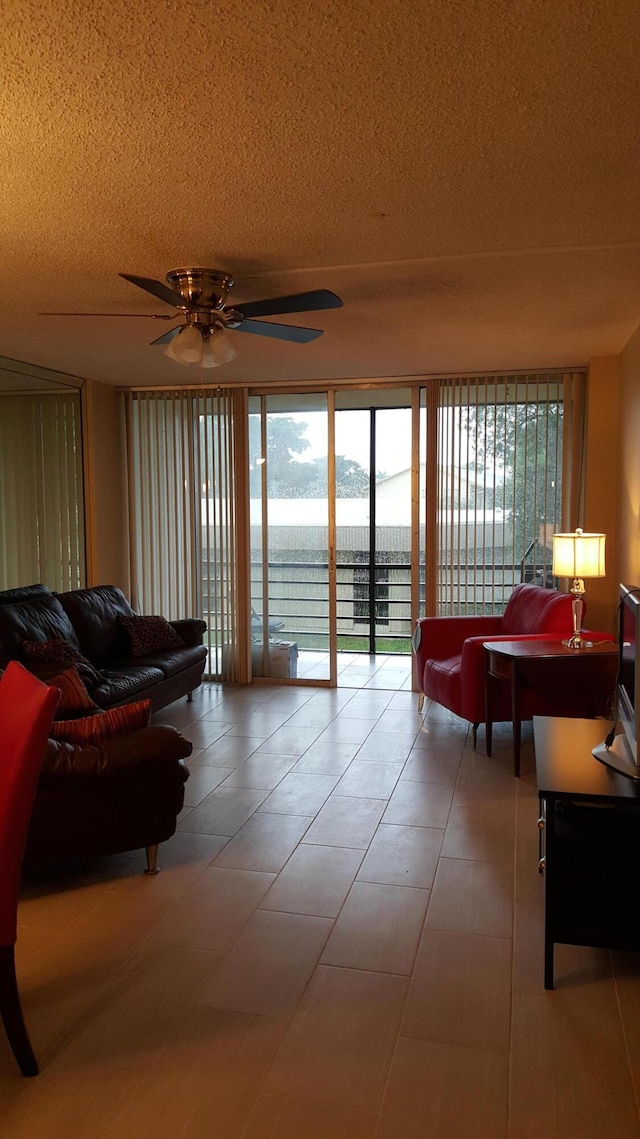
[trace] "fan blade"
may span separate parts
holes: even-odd
[[[179,306],[188,307],[182,297],[163,283],[154,279],[145,278],[121,273],[120,276],[124,279],[143,289],[163,301],[174,306]]]
[[[151,342],[151,346],[156,345],[161,345],[169,343],[182,329],[185,325],[178,325],[153,341]]]
[[[257,317],[318,310],[342,307],[343,302],[336,294],[328,290],[320,289],[282,297],[250,302],[236,306],[242,315],[248,317]]]
[[[237,325],[229,325],[230,329],[234,331],[246,332],[293,342],[302,343],[313,341],[323,334],[323,330],[314,329],[252,320],[243,320]]]
[[[174,320],[178,318],[178,314],[158,314],[140,313],[134,314],[118,313],[62,312],[42,312],[37,315],[62,316],[104,317],[131,318],[140,318],[166,320]]]

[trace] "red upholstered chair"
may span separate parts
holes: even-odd
[[[425,618],[418,621],[414,635],[414,649],[418,683],[421,689],[418,707],[421,711],[425,696],[473,724],[473,744],[475,748],[478,726],[485,721],[485,655],[483,644],[485,640],[562,639],[573,633],[572,596],[524,582],[515,588],[502,615],[477,615]],[[534,715],[560,715],[585,714],[579,710],[575,712],[564,703],[561,693],[545,694],[527,691],[523,693],[522,719],[529,719]],[[512,720],[510,683],[497,681],[493,690],[493,722]],[[589,632],[592,639],[611,640],[611,636]]]
[[[11,661],[0,681],[0,1011],[9,1042],[23,1075],[32,1076],[38,1074],[38,1067],[24,1023],[17,986],[14,950],[17,934],[17,916],[18,894],[23,856],[28,826],[46,742],[60,694],[56,688],[46,686],[16,662]]]

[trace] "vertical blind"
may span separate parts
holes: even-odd
[[[247,588],[245,524],[246,520],[243,442],[246,419],[246,393],[237,389],[167,390],[157,391],[127,391],[124,395],[126,414],[132,595],[137,609],[144,613],[159,613],[171,620],[186,616],[202,616],[208,625],[209,675],[240,682],[249,680],[249,663],[240,648],[246,626],[244,600]]]
[[[85,545],[80,398],[77,392],[8,395],[0,397],[0,589],[42,581],[53,590],[62,592],[83,587],[85,572]]]
[[[501,610],[514,585],[523,580],[551,586],[552,532],[580,525],[584,420],[584,372],[443,378],[423,389],[424,418],[419,433],[426,465],[420,490],[425,496],[424,541],[419,549],[425,566],[423,607],[430,613],[492,612]],[[208,623],[209,675],[244,683],[251,676],[248,456],[248,396],[245,389],[149,390],[123,392],[126,411],[133,600],[140,611],[174,618],[201,614]]]
[[[437,613],[490,612],[501,608],[515,584],[523,580],[551,586],[552,532],[579,524],[581,507],[584,382],[583,372],[467,378],[449,378],[438,381],[436,491],[431,527],[437,557],[435,602]]]

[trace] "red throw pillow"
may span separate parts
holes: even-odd
[[[100,710],[98,705],[94,702],[86,688],[75,667],[73,667],[51,678],[47,678],[43,682],[49,686],[56,687],[60,692],[60,701],[55,715],[55,719],[63,719],[68,716],[75,716],[83,712]]]
[[[150,721],[151,701],[147,699],[118,707],[76,720],[55,721],[50,732],[51,738],[82,746],[97,743],[148,726]]]
[[[94,685],[102,683],[103,678],[93,666],[73,645],[62,639],[56,639],[44,642],[24,640],[22,646],[25,658],[29,661],[71,665],[76,665],[78,670],[89,683]]]
[[[123,628],[128,641],[132,658],[139,658],[161,651],[184,648],[185,644],[174,628],[163,616],[155,615],[135,615],[133,616],[119,616],[118,620]]]

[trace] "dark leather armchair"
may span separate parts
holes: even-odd
[[[184,800],[184,785],[190,774],[183,760],[191,753],[192,745],[174,727],[158,725],[144,728],[92,745],[82,746],[51,739],[47,743],[29,827],[24,862],[30,868],[146,848],[148,873],[156,873],[158,845],[175,833],[176,819]]]

